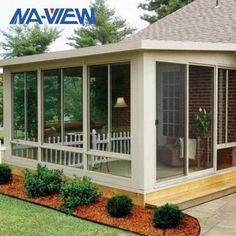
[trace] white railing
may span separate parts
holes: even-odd
[[[131,138],[130,136],[130,132],[113,132],[110,134],[108,133],[98,134],[94,128],[91,134],[91,142],[93,150],[107,151],[121,153],[126,154],[130,154],[130,142]],[[82,154],[75,152],[68,151],[62,150],[57,150],[49,148],[43,148],[43,154],[42,161],[57,164],[79,168],[83,167]],[[47,141],[50,144],[58,144],[67,146],[72,147],[83,148],[83,133],[74,133],[65,135],[64,141],[60,136],[49,137]],[[34,148],[27,145],[21,145],[21,144],[14,148],[14,155],[27,158],[32,159],[32,153],[34,150]],[[92,156],[90,163],[93,168],[95,164],[107,163],[109,161],[113,161],[117,159],[99,156]]]
[[[94,150],[107,151],[122,153],[126,154],[130,154],[130,132],[114,132],[110,134],[109,133],[105,134],[97,134],[95,130],[93,128],[92,133],[92,147]],[[117,161],[115,160],[117,159],[100,156],[93,156],[92,155],[90,164],[93,167],[97,164],[107,163],[113,161]]]
[[[43,151],[43,156],[42,161],[50,163],[72,167],[81,168],[83,167],[83,158],[81,153],[72,152],[68,151],[57,150],[46,148],[44,148]]]

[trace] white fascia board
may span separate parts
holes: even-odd
[[[24,56],[16,58],[12,58],[0,60],[0,67],[22,64],[24,64],[42,62],[56,60],[75,58],[77,58],[89,56],[93,56],[105,54],[116,53],[136,50],[141,49],[141,42],[140,40],[137,40],[133,41],[126,41],[118,43],[103,45],[83,48],[77,49],[66,50],[64,51],[52,52],[40,54],[28,56]]]
[[[224,43],[217,43],[195,42],[170,41],[158,40],[129,40],[118,43],[110,44],[77,49],[68,50],[41,54],[8,59],[0,60],[0,67],[23,64],[43,62],[57,60],[83,57],[90,56],[96,56],[98,55],[115,53],[131,51],[140,50],[164,50],[187,51],[213,51],[236,52],[236,44]]]
[[[151,50],[170,50],[189,51],[221,51],[228,52],[226,51],[232,52],[236,52],[236,44],[226,43],[216,43],[200,42],[180,41],[175,41],[155,40],[142,40],[142,49]]]

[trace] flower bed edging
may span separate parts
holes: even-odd
[[[179,235],[187,235],[196,236],[200,234],[200,226],[197,219],[185,214],[182,224],[178,227],[174,229],[170,229],[164,230],[154,228],[151,222],[152,214],[153,211],[139,206],[135,206],[131,215],[127,217],[119,219],[111,217],[106,211],[105,206],[107,199],[102,197],[98,202],[92,205],[88,206],[84,206],[76,207],[73,213],[73,216],[88,220],[97,223],[111,227],[113,227],[132,232],[137,233],[144,235],[163,235],[168,236]],[[18,176],[13,176],[13,183],[5,185],[0,185],[0,194],[19,199],[32,203],[39,205],[62,212],[63,212],[60,208],[62,202],[58,195],[58,194],[51,195],[47,197],[33,198],[27,197],[23,190],[23,178]]]

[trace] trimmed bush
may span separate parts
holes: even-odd
[[[131,213],[133,205],[132,202],[131,198],[125,195],[118,195],[109,199],[106,205],[106,208],[109,214],[114,217],[123,217],[127,216]]]
[[[101,196],[101,192],[99,191],[97,186],[93,184],[90,178],[86,177],[80,178],[75,176],[75,178],[66,180],[61,186],[60,195],[64,202],[63,206],[67,209],[67,213],[71,214],[75,206],[84,205],[89,205],[97,201]]]
[[[0,164],[0,184],[4,184],[9,183],[12,179],[12,174],[11,170],[9,166],[5,164]]]
[[[50,170],[45,166],[41,166],[39,163],[37,166],[37,170],[35,174],[26,169],[24,172],[25,179],[24,180],[24,188],[28,196],[32,197],[36,197],[47,196],[53,193],[58,192],[59,192],[61,186],[63,170]]]
[[[180,225],[183,215],[182,211],[181,211],[177,205],[167,203],[163,206],[160,207],[155,210],[153,216],[153,220],[154,226],[160,228],[165,229],[170,228],[174,228]]]

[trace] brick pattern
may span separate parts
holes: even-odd
[[[229,70],[228,90],[228,142],[236,142],[236,70]]]
[[[221,149],[217,151],[217,168],[218,170],[223,169],[230,167],[232,167],[232,148],[227,148],[229,149]]]
[[[219,70],[218,89],[218,122],[217,143],[220,144],[225,143],[226,139],[225,135],[226,121],[225,117],[226,111],[226,70],[221,69]]]
[[[189,123],[190,121],[189,128],[189,137],[195,139],[199,136],[196,132],[192,127],[191,122],[194,118],[197,113],[198,113],[199,107],[206,109],[206,111],[212,113],[213,93],[213,75],[214,71],[213,68],[198,66],[190,66],[189,77]],[[199,167],[204,169],[209,167],[212,163],[212,128],[206,137],[201,137],[199,147],[197,153],[197,158],[200,159],[200,165]],[[191,162],[192,167],[198,164],[197,163]],[[207,142],[207,136],[209,138],[208,145]]]

